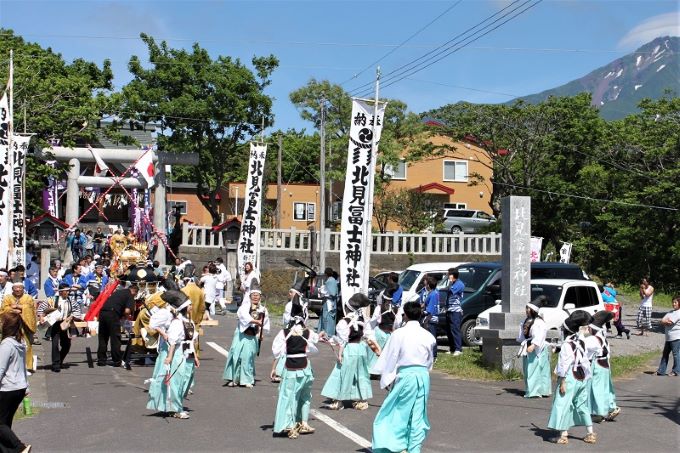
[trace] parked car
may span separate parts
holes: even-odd
[[[394,272],[398,275],[399,275],[404,271],[385,271],[387,272],[382,272],[375,275],[373,278],[378,281],[386,285],[390,284],[389,283],[388,279],[390,274]]]
[[[555,279],[531,279],[531,300],[542,295],[546,295],[548,302],[547,306],[541,308],[539,312],[546,323],[548,329],[554,329],[559,330],[566,318],[573,312],[577,310],[586,311],[592,315],[598,311],[604,310],[604,305],[598,285],[594,282],[587,280]],[[494,305],[478,315],[475,328],[476,345],[481,343],[480,331],[488,329],[490,314],[503,311],[499,300],[499,304]]]
[[[479,210],[457,209],[446,208],[441,211],[439,215],[444,231],[454,233],[474,233],[485,227],[493,224],[497,221],[495,217]]]
[[[425,263],[415,264],[409,267],[404,271],[400,275],[398,283],[403,288],[402,298],[402,302],[408,302],[417,300],[419,291],[423,288],[424,284],[423,277],[427,275],[433,276],[438,282],[447,275],[449,268],[455,268],[463,263],[458,262],[434,262],[430,263]]]
[[[479,314],[496,304],[501,297],[502,266],[500,262],[481,262],[477,263],[468,263],[458,266],[459,278],[466,284],[462,303],[463,317],[461,328],[464,344],[470,346],[479,343],[474,331],[476,324],[476,319]],[[575,264],[551,262],[537,262],[531,264],[531,278],[553,278],[587,280],[587,275]],[[448,281],[443,279],[437,284],[440,292],[440,310],[445,306],[448,290]],[[440,315],[439,333],[446,335],[445,317]]]

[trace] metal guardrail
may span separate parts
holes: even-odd
[[[496,233],[484,234],[435,234],[431,233],[417,234],[411,234],[396,232],[373,234],[373,254],[462,254],[501,255],[501,234]],[[288,230],[280,229],[262,229],[260,239],[261,250],[303,251],[309,251],[312,241],[319,250],[319,231],[298,230],[293,228]],[[191,225],[186,223],[183,225],[182,246],[214,248],[225,247],[228,243],[225,232],[214,232],[210,226]],[[333,232],[326,230],[325,238],[327,242],[325,248],[327,252],[340,252],[340,232]]]

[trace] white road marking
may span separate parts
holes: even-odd
[[[371,442],[355,433],[336,421],[314,409],[310,409],[310,414],[319,420],[323,422],[338,432],[362,447],[370,450],[372,445]]]
[[[338,422],[314,409],[310,409],[310,414],[320,421],[326,424],[333,429],[357,444],[363,448],[370,449],[372,445],[371,442],[350,430]],[[217,344],[213,342],[206,342],[206,344],[225,357],[228,357],[228,351]]]
[[[228,357],[228,351],[223,348],[217,344],[213,342],[206,342],[206,344],[225,357]]]

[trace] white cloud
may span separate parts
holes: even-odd
[[[680,10],[652,17],[647,19],[628,32],[618,43],[619,48],[625,49],[637,47],[651,41],[655,38],[662,36],[680,36]]]

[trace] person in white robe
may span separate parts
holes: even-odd
[[[394,331],[387,342],[371,372],[380,375],[380,385],[383,389],[392,387],[375,419],[373,427],[372,449],[374,453],[403,452],[416,453],[420,452],[430,427],[427,411],[430,382],[429,372],[433,364],[433,353],[436,340],[430,332],[420,326],[419,320],[422,314],[422,308],[418,302],[410,302],[403,305],[404,326]]]

